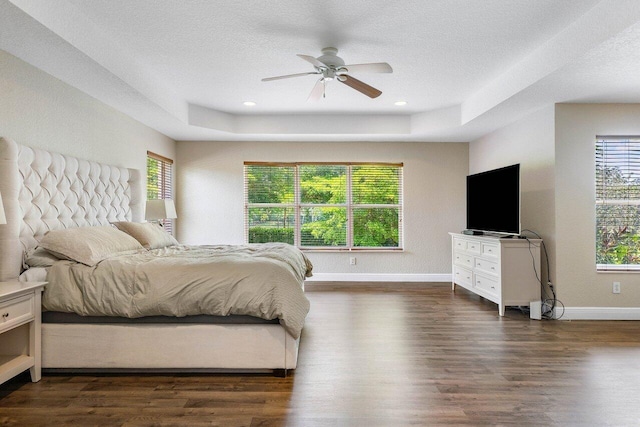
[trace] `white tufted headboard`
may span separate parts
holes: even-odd
[[[143,213],[140,173],[136,170],[102,164],[20,145],[8,139],[0,138],[0,193],[4,202],[7,224],[0,226],[0,280],[16,279],[20,273],[25,252],[36,246],[41,237],[49,230],[83,226],[107,225],[115,221],[141,221]]]

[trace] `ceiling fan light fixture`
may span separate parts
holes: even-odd
[[[252,107],[257,105],[256,102],[252,101],[244,101],[243,104],[244,105],[248,107]]]
[[[317,58],[316,59],[324,65],[334,69],[341,67],[345,64],[343,59],[337,56],[338,48],[328,47],[322,49],[323,55]]]
[[[308,55],[300,54],[296,55],[315,67],[313,72],[291,74],[272,77],[262,78],[264,82],[314,74],[320,76],[307,100],[316,101],[325,96],[324,87],[329,81],[336,80],[372,99],[382,95],[381,91],[355,78],[347,73],[393,73],[392,67],[387,62],[375,63],[367,63],[346,65],[343,59],[337,56],[338,49],[331,47],[322,49],[323,55],[317,58]]]

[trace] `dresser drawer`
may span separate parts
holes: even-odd
[[[16,298],[0,303],[0,332],[11,328],[16,325],[26,322],[34,318],[34,299],[33,295],[26,295]]]
[[[457,265],[464,266],[462,267],[472,268],[474,264],[474,260],[472,256],[463,254],[461,253],[455,253],[454,256],[454,263]]]
[[[456,251],[465,251],[467,242],[466,241],[462,239],[454,238],[453,242],[453,246]]]
[[[477,241],[467,241],[467,251],[470,253],[476,254],[480,254],[481,252],[481,243]]]
[[[475,262],[474,267],[479,271],[485,272],[491,274],[498,275],[500,270],[499,269],[499,264],[496,262],[490,261],[484,258],[475,258]]]
[[[486,243],[482,243],[481,248],[481,254],[484,256],[498,257],[498,252],[499,250],[498,245]]]
[[[471,287],[473,284],[472,276],[472,272],[463,268],[454,267],[453,275],[454,283],[465,286]]]
[[[474,286],[478,289],[494,296],[498,297],[499,293],[499,284],[498,280],[477,274],[475,277]]]

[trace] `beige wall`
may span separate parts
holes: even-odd
[[[595,273],[594,142],[596,135],[640,135],[640,104],[563,104],[545,108],[513,124],[468,144],[433,143],[302,143],[182,142],[178,143],[5,52],[0,50],[0,135],[14,139],[19,143],[101,162],[144,170],[147,149],[177,160],[178,237],[186,243],[241,243],[243,239],[243,161],[404,161],[405,229],[405,251],[401,253],[356,253],[357,266],[348,266],[349,253],[309,253],[320,273],[450,274],[450,243],[447,232],[461,230],[465,223],[465,175],[515,163],[522,164],[522,226],[541,233],[550,251],[552,277],[564,304],[571,307],[640,307],[640,274]],[[618,296],[611,293],[612,281],[622,282],[622,293]]]
[[[631,273],[595,273],[595,139],[597,135],[640,135],[640,104],[558,104],[543,109],[515,123],[470,143],[469,148],[470,174],[518,162],[522,164],[522,227],[532,229],[543,236],[550,252],[551,276],[557,290],[558,299],[568,308],[613,307],[640,307],[640,275]],[[611,291],[613,281],[622,282],[622,293],[616,296]],[[579,317],[581,313],[572,312],[571,317]]]
[[[555,131],[556,151],[557,273],[558,295],[565,305],[573,307],[640,307],[640,275],[635,273],[595,273],[595,139],[597,135],[640,135],[640,104],[557,104],[556,109]],[[621,281],[621,294],[612,294],[612,281]]]
[[[470,173],[476,173],[510,165],[520,163],[521,167],[521,227],[535,232],[542,236],[549,253],[551,277],[555,283],[555,264],[554,260],[556,241],[555,208],[555,194],[554,111],[554,106],[548,106],[508,126],[474,141],[469,144]],[[544,280],[546,283],[546,263],[543,259]]]
[[[177,199],[179,212],[178,237],[182,242],[192,244],[222,243],[235,244],[244,242],[243,193],[243,161],[361,161],[404,162],[404,229],[405,251],[401,253],[356,253],[357,265],[349,266],[349,253],[308,253],[317,273],[438,274],[451,274],[450,238],[447,232],[463,230],[465,223],[465,179],[468,169],[468,145],[464,143],[345,143],[327,142],[323,143],[261,142],[177,142],[177,157],[179,165]]]
[[[146,151],[150,150],[170,158],[175,158],[175,141],[121,113],[57,79],[5,52],[0,50],[0,136],[8,137],[23,145],[44,149],[99,162],[138,169],[144,174],[146,169]]]

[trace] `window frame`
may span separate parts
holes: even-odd
[[[173,199],[173,167],[174,161],[171,159],[153,152],[147,150],[147,169],[146,174],[147,178],[146,195],[146,200],[154,200],[149,198],[149,173],[148,160],[152,159],[159,162],[160,166],[158,172],[158,195],[157,199]],[[173,235],[175,227],[174,226],[174,219],[166,219],[158,221],[169,234]]]
[[[395,252],[404,251],[404,174],[404,164],[388,162],[269,162],[245,161],[243,170],[244,176],[244,242],[249,243],[249,209],[258,207],[289,208],[294,208],[294,245],[303,251],[314,252],[339,252],[350,251]],[[399,169],[399,204],[353,204],[352,174],[353,166],[374,166],[395,167]],[[354,208],[393,208],[398,209],[398,247],[374,247],[354,246],[353,214]],[[305,165],[322,166],[346,166],[346,198],[344,204],[317,204],[301,202],[300,167]],[[302,209],[307,208],[332,208],[330,207],[345,208],[347,213],[346,240],[345,246],[302,246],[301,238],[302,224],[300,217]],[[247,182],[247,166],[280,167],[294,167],[294,199],[292,203],[249,203],[249,196]]]
[[[611,165],[614,161],[606,162],[607,153],[599,157],[598,152],[599,145],[609,143],[613,144],[634,143],[640,148],[640,136],[636,135],[596,135],[594,155],[595,159],[594,178],[595,176],[595,202],[594,207],[596,224],[594,228],[596,244],[594,251],[597,273],[636,273],[640,272],[640,261],[636,264],[603,264],[597,262],[598,252],[598,206],[628,206],[633,205],[640,206],[640,198],[615,198],[599,197],[599,186],[604,187],[604,179],[601,185],[598,181],[598,170],[600,165],[606,166],[607,164]],[[639,160],[632,162],[640,168],[640,157]],[[628,160],[629,159],[628,148],[625,152]],[[602,195],[605,190],[601,189],[600,192]]]

